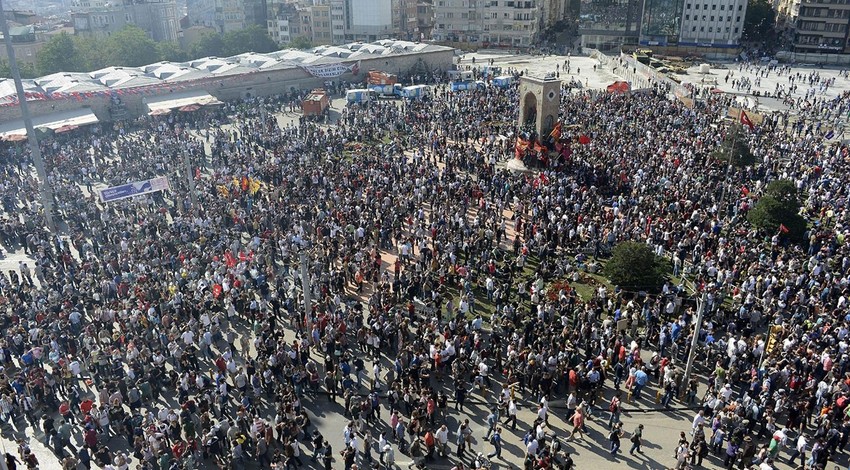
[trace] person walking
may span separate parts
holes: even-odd
[[[584,439],[584,434],[583,430],[584,426],[584,411],[583,406],[579,405],[576,410],[573,416],[572,420],[573,424],[573,428],[570,436],[568,440],[572,441],[576,436],[576,434],[580,434],[583,441]]]
[[[497,427],[491,437],[490,441],[494,448],[494,452],[488,454],[488,458],[494,458],[492,457],[501,458],[502,444],[501,431],[501,427]]]
[[[800,465],[805,467],[806,459],[806,451],[808,444],[807,440],[805,436],[801,434],[798,438],[795,448],[794,452],[790,455],[788,459],[788,463],[793,466],[794,459],[800,456]]]
[[[621,444],[620,439],[622,435],[622,424],[617,422],[611,430],[609,434],[610,447],[610,451],[612,455],[616,456],[620,449]]]
[[[613,396],[609,405],[609,411],[611,415],[608,424],[609,429],[613,429],[615,425],[620,422],[621,407],[620,409],[621,402],[620,401],[621,392],[617,391],[614,397]]]
[[[633,443],[632,444],[629,454],[632,455],[636,452],[640,454],[644,454],[641,449],[642,441],[642,433],[644,428],[644,424],[639,424],[629,440]]]

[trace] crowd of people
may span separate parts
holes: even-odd
[[[147,117],[116,127],[41,140],[62,234],[48,233],[26,146],[5,143],[0,156],[3,208],[0,238],[4,251],[26,253],[30,260],[1,275],[0,416],[4,432],[19,437],[19,453],[7,453],[7,466],[39,466],[27,439],[37,438],[52,448],[63,468],[148,469],[196,468],[204,462],[240,469],[252,461],[264,468],[296,468],[314,458],[323,468],[393,466],[402,453],[419,466],[447,458],[460,470],[484,465],[485,457],[500,459],[504,442],[522,442],[525,469],[572,467],[567,440],[583,439],[590,415],[608,413],[609,452],[618,455],[621,437],[630,440],[630,458],[641,458],[643,425],[623,430],[622,406],[654,407],[653,388],[662,404],[699,407],[690,436],[684,433],[674,453],[677,468],[698,464],[713,451],[728,466],[772,468],[784,446],[807,468],[822,468],[843,451],[848,438],[848,358],[847,147],[826,141],[815,125],[768,121],[745,134],[760,163],[730,172],[714,151],[728,130],[715,127],[730,101],[712,95],[692,109],[658,91],[629,95],[563,88],[561,141],[572,150],[532,176],[508,172],[501,163],[514,154],[517,88],[452,93],[442,84],[428,100],[350,105],[328,126],[296,120],[289,96],[254,99],[188,114]],[[658,292],[628,292],[589,277],[609,250],[625,240],[645,243],[670,263],[676,276]],[[745,219],[768,182],[791,179],[811,227],[798,239],[754,229]],[[168,175],[170,191],[104,204],[95,188]],[[344,447],[334,449],[314,421],[319,411],[345,415]],[[702,378],[683,383],[683,366],[694,334],[699,336]],[[548,426],[554,400],[563,401],[571,430]],[[689,300],[695,291],[707,295],[703,327],[694,332],[695,307]],[[471,399],[486,403],[486,416],[472,415],[466,405]],[[486,423],[485,445],[472,436],[475,421]],[[534,421],[518,420],[519,407],[537,409]],[[577,285],[592,285],[592,295],[578,296]]]

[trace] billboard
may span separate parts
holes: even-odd
[[[170,188],[167,177],[164,176],[155,178],[102,189],[98,190],[102,202],[110,202],[131,197],[152,193]]]

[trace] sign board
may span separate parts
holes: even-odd
[[[100,197],[102,202],[110,202],[126,198],[152,193],[170,188],[167,177],[163,176],[147,180],[140,181],[103,189],[99,190]]]
[[[322,78],[334,78],[350,72],[354,75],[359,74],[359,61],[355,63],[344,63],[309,66],[301,66],[302,69],[315,77]]]

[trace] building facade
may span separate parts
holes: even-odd
[[[788,0],[780,2],[778,9],[778,20],[782,22],[790,29],[792,41],[793,51],[807,53],[850,53],[850,39],[848,35],[850,31],[850,0]]]
[[[532,45],[538,38],[542,30],[558,21],[564,9],[560,6],[555,6],[553,0],[435,0],[433,5],[434,15],[434,23],[431,38],[436,41],[477,45],[484,47],[527,47]]]
[[[81,11],[72,12],[72,21],[75,35],[90,36],[97,38],[104,38],[122,29],[127,25],[134,25],[146,31],[154,41],[161,41],[176,42],[178,38],[179,27],[178,10],[175,0],[136,0],[132,2],[123,3],[119,2],[100,7],[98,3],[86,3],[86,7],[81,6]]]
[[[740,45],[747,5],[747,0],[644,0],[640,32],[640,44],[647,46],[715,48],[736,48]]]

